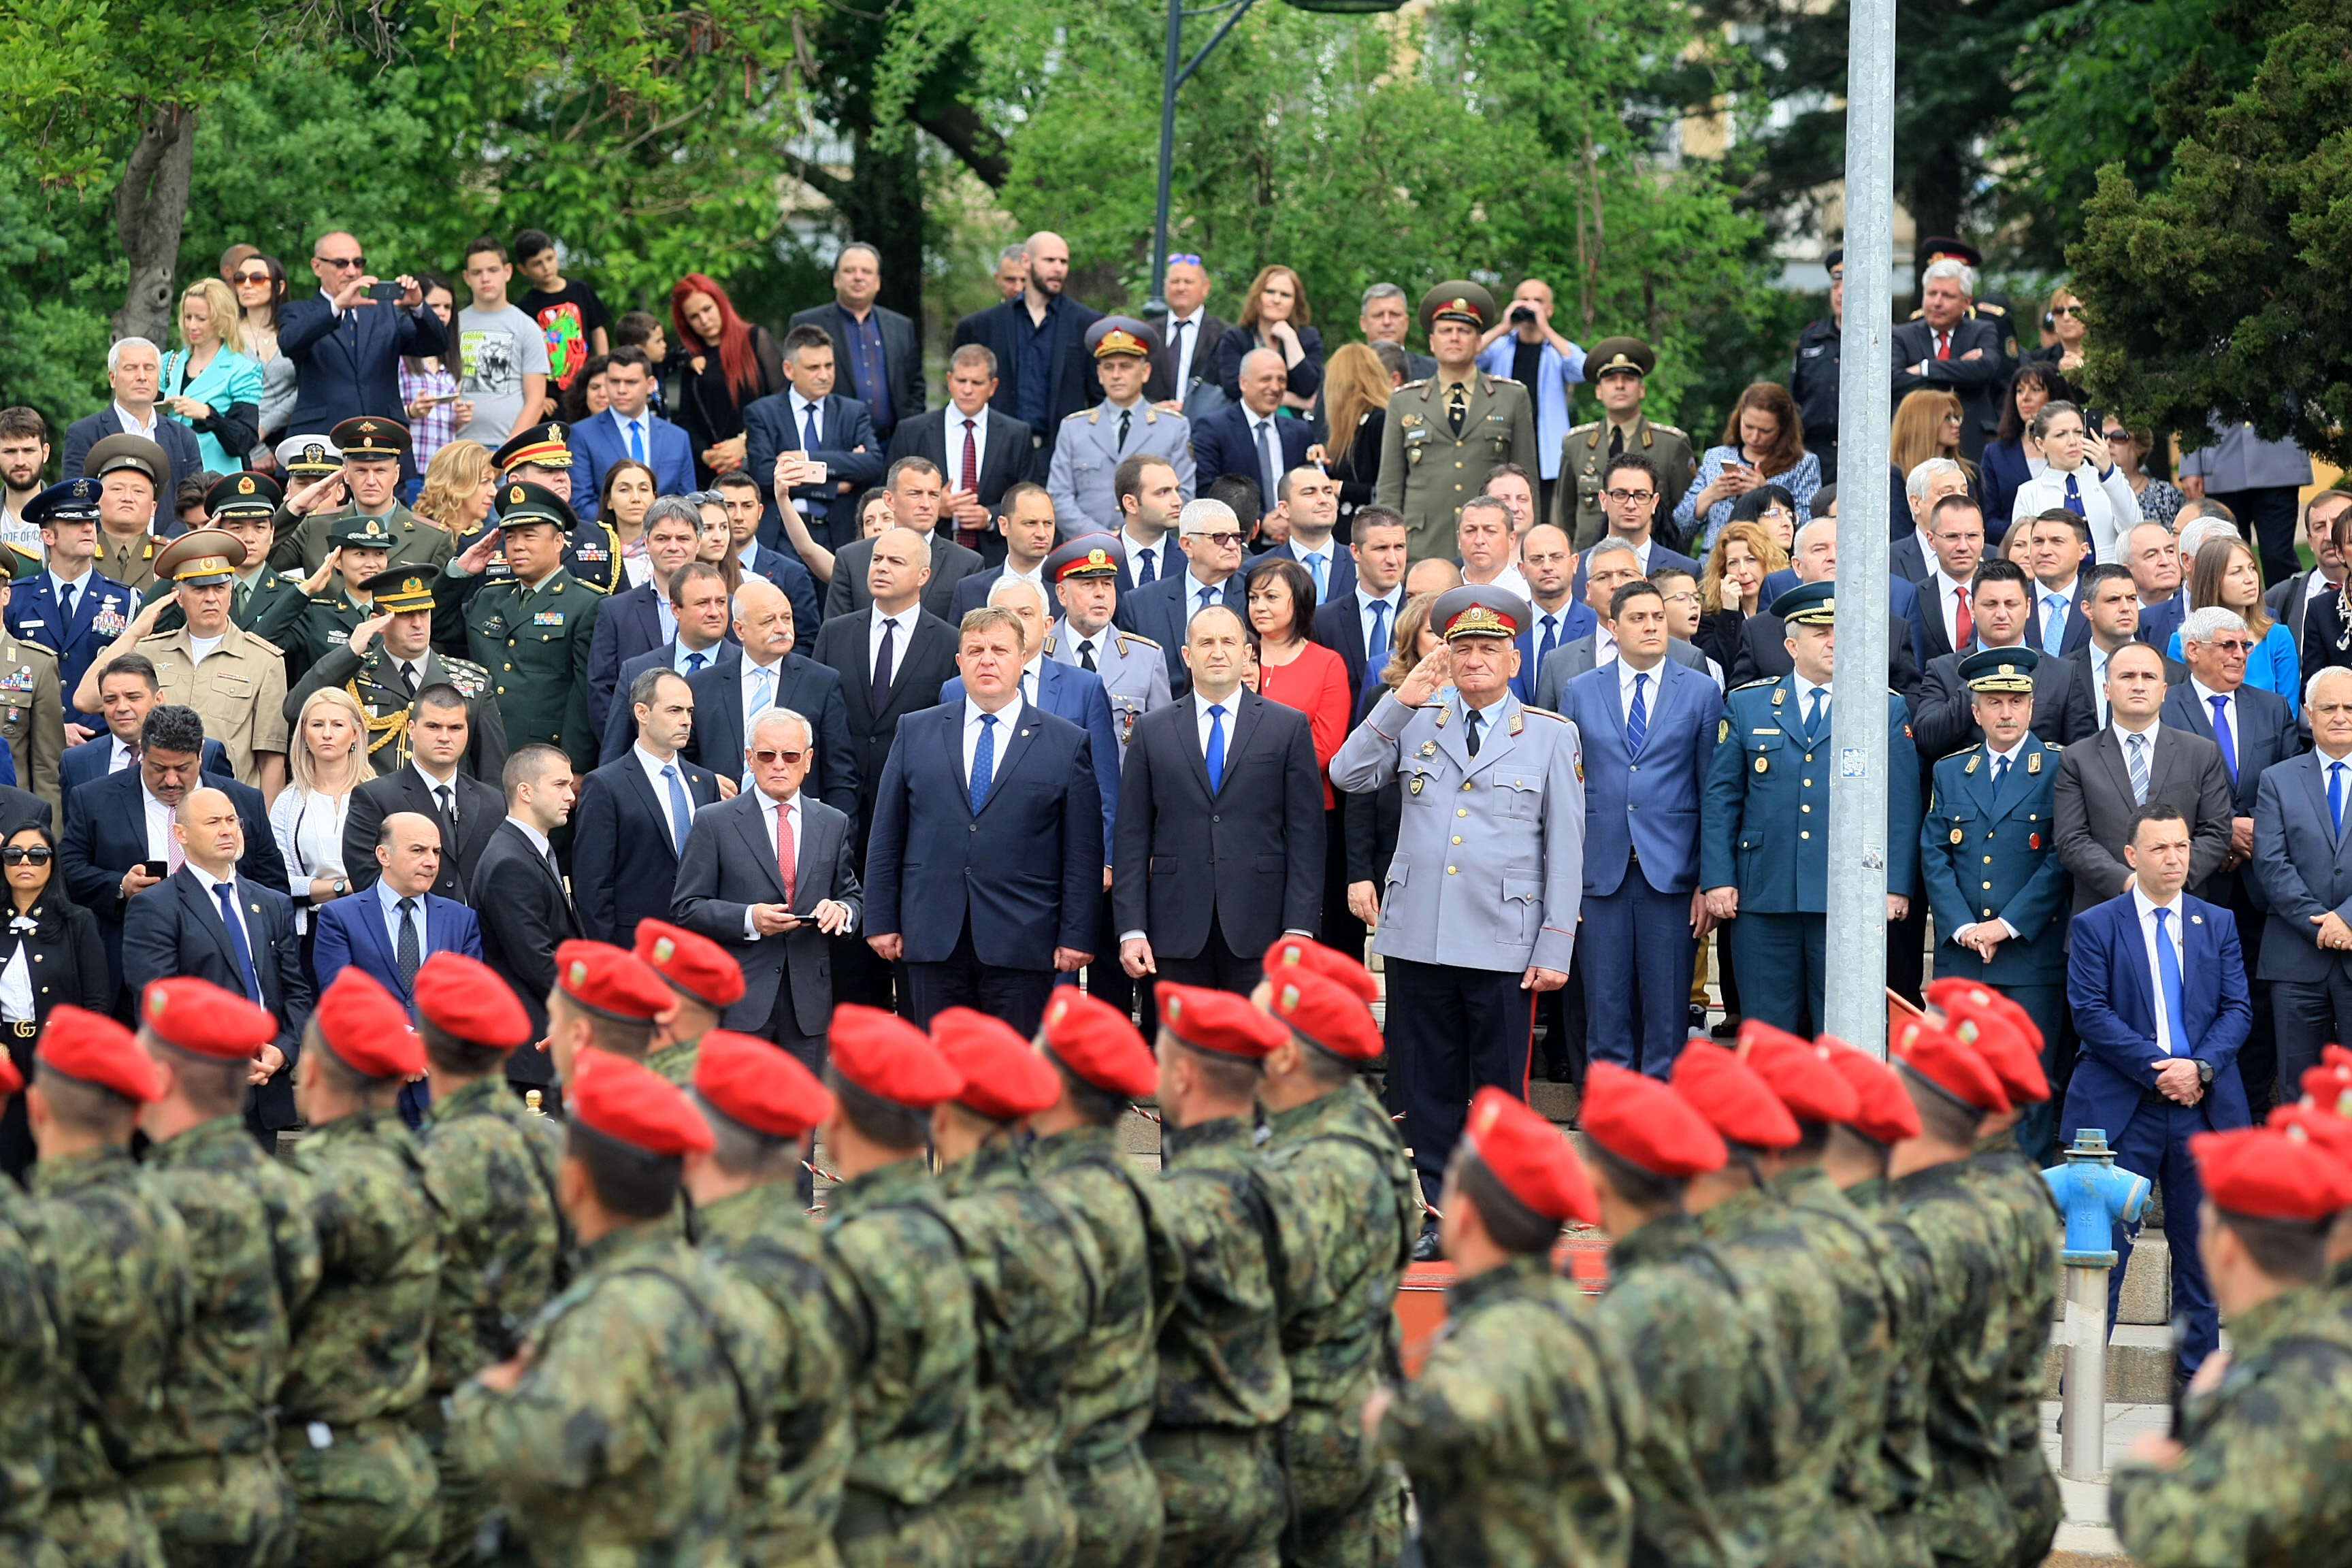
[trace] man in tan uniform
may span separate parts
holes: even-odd
[[[44,798],[61,813],[58,766],[64,745],[64,710],[56,657],[52,651],[0,629],[0,740],[5,740],[12,754],[17,785]],[[37,576],[44,570],[41,558],[14,547],[0,548],[0,564],[7,569],[0,576],[0,612],[5,612],[9,598],[9,583]]]
[[[1392,395],[1384,431],[1376,494],[1378,504],[1397,510],[1407,521],[1409,560],[1452,557],[1462,503],[1480,494],[1490,470],[1506,462],[1537,472],[1538,460],[1532,403],[1525,388],[1510,379],[1482,374],[1475,365],[1482,332],[1497,316],[1492,294],[1473,281],[1457,280],[1438,284],[1421,301],[1420,319],[1438,363],[1434,376],[1405,384]]]
[[[1580,553],[1600,541],[1609,530],[1601,498],[1601,478],[1611,458],[1629,451],[1649,458],[1657,468],[1661,491],[1653,525],[1656,536],[1677,549],[1672,517],[1696,472],[1690,437],[1677,427],[1650,421],[1643,412],[1647,376],[1655,367],[1656,354],[1647,343],[1633,337],[1612,337],[1594,344],[1587,355],[1586,375],[1605,412],[1603,419],[1574,426],[1563,437],[1559,485],[1555,489],[1551,521],[1568,533]]]
[[[85,459],[84,474],[100,482],[99,547],[96,561],[99,575],[146,595],[157,579],[153,561],[163,545],[152,531],[160,508],[163,477],[170,473],[169,458],[158,444],[138,436],[119,433],[94,443]]]

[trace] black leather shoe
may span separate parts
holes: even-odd
[[[1713,1038],[1719,1040],[1735,1039],[1738,1036],[1741,1021],[1740,1016],[1729,1013],[1722,1022],[1715,1026],[1710,1032]]]
[[[1433,1218],[1426,1220],[1420,1235],[1413,1245],[1412,1256],[1415,1262],[1439,1261],[1443,1256],[1437,1222]]]

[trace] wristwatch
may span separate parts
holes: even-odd
[[[2211,1063],[2199,1058],[2196,1064],[2201,1087],[2210,1087],[2214,1077],[2214,1068]]]
[[[349,890],[349,883],[347,879],[339,877],[331,883],[331,889],[335,895],[341,896]]]

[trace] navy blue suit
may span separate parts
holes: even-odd
[[[1103,682],[1098,674],[1048,658],[1039,659],[1036,706],[1079,727],[1087,733],[1102,806],[1105,848],[1104,866],[1112,864],[1122,755]],[[961,675],[941,684],[940,703],[961,708],[966,695]]]
[[[2182,1017],[2176,1030],[2194,1058],[2212,1066],[2212,1079],[2199,1104],[2181,1106],[2154,1089],[2157,1073],[2171,1056],[2156,1043],[2154,980],[2135,894],[2126,893],[2077,914],[2071,926],[2067,994],[2080,1046],[2059,1126],[2062,1144],[2085,1126],[2105,1129],[2118,1167],[2161,1184],[2176,1311],[2186,1313],[2189,1328],[2179,1350],[2181,1371],[2191,1373],[2218,1344],[2218,1312],[2197,1250],[2201,1183],[2187,1145],[2195,1133],[2244,1127],[2251,1118],[2236,1060],[2252,1023],[2248,986],[2234,921],[2226,910],[2184,894],[2178,901],[2182,928]],[[2133,1237],[2120,1224],[2113,1233],[2119,1258],[2110,1281],[2109,1322],[2113,1322]]]
[[[569,427],[568,442],[576,466],[573,486],[574,515],[583,522],[595,520],[604,474],[615,464],[630,458],[627,437],[609,410]],[[682,495],[696,489],[692,443],[683,429],[647,410],[649,438],[642,460],[655,471],[656,495]]]
[[[334,900],[316,910],[317,932],[313,951],[313,970],[321,991],[344,969],[354,964],[382,985],[415,1017],[414,988],[401,979],[396,949],[378,889]],[[462,903],[429,892],[423,896],[420,960],[436,952],[452,952],[478,960],[481,956],[480,931],[474,911]]]
[[[1539,605],[1530,605],[1532,616],[1517,640],[1520,659],[1519,670],[1510,680],[1511,690],[1525,704],[1534,704],[1542,659],[1561,646],[1598,632],[1598,614],[1580,597],[1572,597],[1559,611],[1549,612],[1558,617],[1549,638],[1545,638],[1543,622],[1546,613]]]
[[[2319,947],[2317,919],[2331,912],[2352,921],[2352,835],[2338,833],[2328,799],[2329,760],[2315,750],[2274,766],[2258,780],[2253,859],[2242,874],[2260,886],[2269,914],[2252,974],[2266,983],[2276,1020],[2278,1083],[2297,1086],[2305,1070],[2318,1065],[2324,1045],[2352,1038],[2352,952]],[[2339,800],[2352,804],[2352,765],[2339,780]]]
[[[886,469],[883,443],[877,436],[864,403],[830,393],[818,404],[819,438],[824,444],[807,456],[828,466],[824,484],[801,486],[788,494],[804,502],[813,534],[836,551],[859,536],[854,501],[865,488],[880,483]],[[742,410],[747,439],[745,470],[757,479],[769,503],[758,535],[761,543],[781,551],[785,541],[777,498],[770,492],[778,455],[804,450],[803,430],[793,409],[793,395],[788,390],[756,400]],[[845,494],[837,488],[845,480],[852,487]]]
[[[1368,677],[1368,657],[1362,607],[1352,584],[1348,595],[1328,602],[1316,609],[1313,624],[1313,640],[1338,654],[1348,672],[1351,700],[1350,710],[1360,722],[1365,711],[1364,690]],[[1396,612],[1402,609],[1405,598],[1400,585],[1392,591],[1391,610],[1386,618],[1392,651]],[[1370,682],[1377,689],[1381,671],[1376,668],[1369,672]]]
[[[1591,1058],[1664,1078],[1687,1034],[1687,1003],[1697,942],[1691,930],[1691,900],[1697,886],[1702,795],[1722,716],[1722,699],[1709,677],[1670,659],[1661,659],[1645,691],[1647,721],[1640,751],[1631,751],[1616,661],[1573,679],[1565,687],[1561,710],[1575,723],[1583,745],[1586,819],[1581,941],[1587,955],[1608,954],[1612,961],[1583,963]],[[1633,966],[1633,995],[1626,995],[1626,960]]]
[[[2173,637],[2179,632],[2187,613],[2186,595],[2178,594],[2155,607],[2141,605],[2135,639],[2151,645],[2162,652],[2169,647]]]
[[[615,760],[634,744],[636,733],[632,705],[623,699],[639,675],[648,668],[676,668],[677,644],[673,640],[628,658],[621,665],[614,688],[614,700],[608,705],[598,756],[599,766]],[[712,668],[730,648],[739,646],[730,641],[706,651],[704,668]]]
[[[1896,574],[1890,574],[1889,612],[1908,620],[1916,621],[1915,611],[1918,595],[1916,584]],[[1766,575],[1759,592],[1759,607],[1766,612],[1780,595],[1800,585],[1800,580],[1793,568],[1784,568]],[[1915,658],[1919,657],[1918,650],[1914,648]]]
[[[795,553],[755,540],[751,561],[743,563],[746,570],[766,579],[784,592],[792,604],[797,637],[803,640],[812,640],[824,617],[821,598],[813,574]],[[726,634],[730,642],[735,638],[731,629]]]
[[[110,733],[101,733],[89,741],[66,749],[59,763],[59,786],[61,795],[69,795],[76,787],[109,775],[114,739]],[[208,737],[205,740],[200,760],[200,773],[211,780],[232,779],[233,773],[221,743]],[[103,721],[92,720],[103,730]],[[134,763],[122,771],[136,771]]]
[[[572,889],[582,930],[586,938],[629,948],[642,919],[668,919],[681,852],[654,784],[633,749],[618,760],[592,770],[583,782],[573,816]],[[680,781],[691,814],[717,803],[720,795],[713,772],[679,758]]]
[[[961,743],[962,707],[940,707],[900,719],[880,782],[866,861],[867,931],[903,936],[915,1022],[923,1026],[947,1005],[971,1005],[1002,1018],[1018,1031],[1034,1034],[1054,982],[1056,948],[1090,952],[1097,939],[1102,897],[1101,806],[1086,731],[1026,704],[1013,704],[998,713],[998,763],[980,812],[972,812]]]
[[[398,382],[401,357],[446,355],[452,344],[440,320],[428,309],[361,303],[345,310],[339,321],[324,294],[288,300],[278,310],[278,345],[299,368],[299,396],[286,426],[289,435],[325,434],[344,419],[370,414],[405,421]],[[414,463],[404,454],[404,474],[414,474]]]
[[[840,672],[796,650],[781,660],[772,707],[788,708],[811,721],[817,754],[814,773],[816,796],[849,818],[854,837],[859,817],[860,774]],[[688,679],[696,699],[695,725],[685,753],[695,762],[739,781],[744,772],[743,753],[748,742],[742,720],[742,653],[739,645],[722,647],[717,664]]]
[[[1235,402],[1193,426],[1192,435],[1195,468],[1193,494],[1205,496],[1211,484],[1223,474],[1237,474],[1264,489],[1262,468],[1253,434],[1251,415],[1244,405]],[[1276,416],[1271,421],[1279,447],[1280,468],[1275,479],[1306,463],[1306,451],[1315,441],[1312,426],[1305,420]],[[1260,497],[1262,508],[1270,510],[1277,498],[1268,493]]]
[[[129,901],[120,937],[123,979],[134,997],[152,980],[174,975],[203,979],[242,996],[250,994],[241,963],[215,898],[205,889],[192,868],[185,868]],[[247,879],[241,869],[234,876],[234,890],[260,993],[257,1000],[279,1023],[276,1044],[286,1062],[265,1084],[248,1091],[245,1116],[249,1127],[266,1134],[294,1125],[297,1119],[291,1085],[303,1032],[315,994],[302,965],[300,938],[294,926],[291,900],[284,891]]]
[[[1356,582],[1356,569],[1351,552],[1346,544],[1335,541],[1319,604],[1352,603]],[[1268,552],[1258,559],[1287,559],[1305,566],[1304,558],[1288,541]],[[1244,575],[1250,563],[1244,563]],[[1310,581],[1313,574],[1308,567]]]
[[[14,588],[5,616],[7,631],[17,638],[47,648],[58,656],[61,689],[67,702],[62,721],[103,730],[102,716],[80,713],[70,706],[70,697],[98,655],[124,633],[139,607],[140,596],[124,585],[90,572],[75,589],[73,614],[69,619],[61,614],[49,573],[45,570]]]
[[[664,634],[657,591],[650,581],[608,598],[600,609],[591,642],[588,668],[588,704],[593,731],[602,737],[612,733],[614,709],[621,710],[620,731],[625,736],[633,734],[626,697],[633,677],[649,666],[639,662],[646,654],[671,647],[675,634]],[[795,569],[807,603],[790,583],[771,577],[791,598],[796,632],[811,638],[818,623],[813,578],[795,562],[784,562]],[[730,627],[724,635],[721,647],[734,646],[735,635]],[[714,660],[720,649],[711,649]]]
[[[166,416],[157,419],[154,438],[168,458],[168,470],[157,487],[156,531],[160,533],[175,515],[172,505],[177,481],[205,471],[201,450],[192,427]],[[116,434],[139,432],[127,430],[110,401],[100,410],[70,424],[66,433],[61,450],[61,476],[67,479],[82,478],[87,453],[100,440]]]
[[[1113,619],[1116,626],[1151,639],[1158,645],[1167,664],[1172,697],[1182,697],[1190,689],[1190,675],[1182,657],[1186,630],[1195,605],[1188,602],[1188,595],[1197,589],[1188,569],[1119,595]],[[1222,584],[1217,600],[1247,621],[1245,575],[1238,570]]]

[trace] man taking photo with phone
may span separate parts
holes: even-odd
[[[309,298],[289,300],[278,311],[279,347],[295,363],[300,390],[287,428],[291,435],[323,434],[349,418],[366,415],[402,420],[404,409],[398,387],[399,360],[404,355],[444,356],[450,349],[446,329],[425,302],[417,280],[407,273],[383,282],[371,271],[360,240],[341,230],[320,235],[310,261],[320,289]],[[400,460],[403,479],[414,477],[413,464],[404,453]]]

